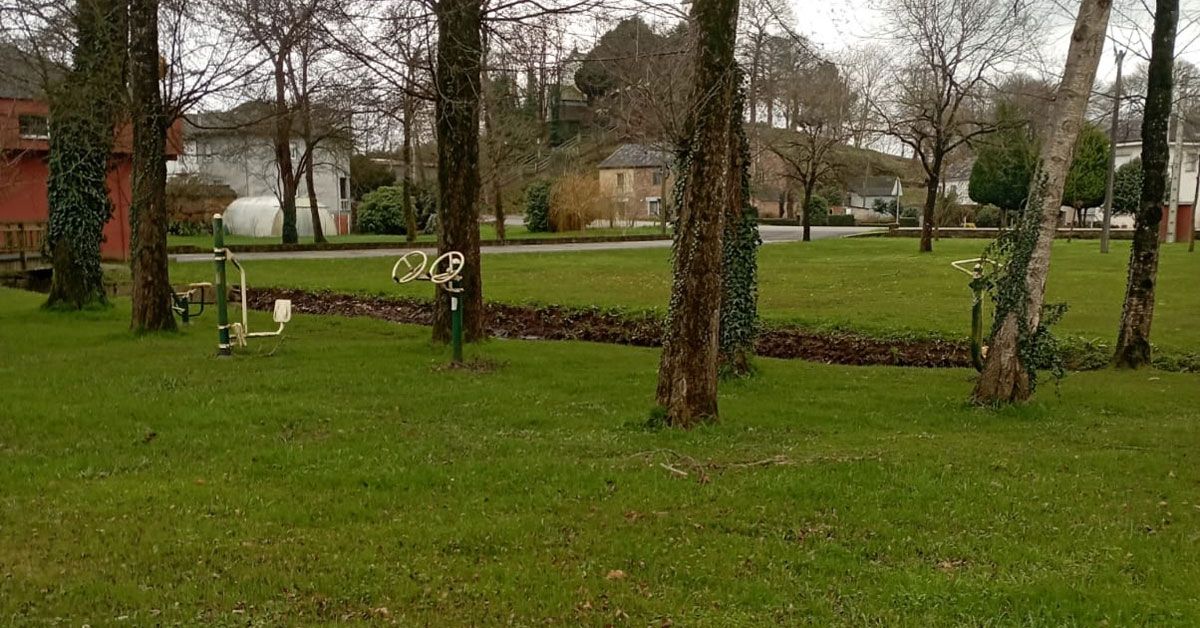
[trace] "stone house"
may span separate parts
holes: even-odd
[[[623,144],[598,165],[600,191],[617,206],[618,213],[627,218],[659,219],[673,189],[674,178],[669,169],[673,158],[669,152],[640,144]]]

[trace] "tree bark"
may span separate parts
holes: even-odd
[[[53,271],[46,307],[80,309],[90,305],[107,303],[100,260],[100,247],[104,225],[111,218],[112,206],[106,181],[115,125],[121,106],[128,29],[126,4],[115,0],[97,0],[77,6],[73,18],[77,31],[71,70],[51,92],[50,141],[48,189],[49,218],[46,240]]]
[[[505,238],[504,211],[503,207],[500,156],[499,144],[495,135],[496,131],[496,118],[495,111],[497,104],[489,73],[485,70],[482,74],[484,101],[484,122],[486,143],[490,163],[489,182],[492,189],[493,212],[495,219],[494,226],[497,240],[503,242]],[[486,51],[483,56],[483,62],[486,63]],[[486,40],[484,44],[486,49]]]
[[[304,168],[305,181],[307,196],[309,201],[313,232],[314,243],[322,243],[327,242],[320,220],[319,202],[317,196],[315,188],[314,172],[315,152],[310,154]]]
[[[1151,363],[1150,335],[1155,303],[1155,292],[1159,253],[1159,228],[1163,212],[1162,205],[1165,198],[1169,157],[1168,128],[1172,105],[1175,44],[1179,10],[1179,0],[1157,0],[1147,80],[1147,91],[1142,128],[1142,147],[1143,183],[1129,263],[1127,286],[1113,364],[1120,368],[1138,368]]]
[[[811,213],[810,209],[815,183],[805,182],[803,193],[803,201],[801,213],[802,241],[807,242],[811,241]]]
[[[131,214],[131,244],[132,306],[131,329],[137,332],[176,330],[176,324],[172,309],[172,289],[169,279],[167,244],[169,216],[166,200],[165,138],[170,122],[164,108],[159,88],[160,66],[158,47],[158,0],[129,0],[129,81],[133,130],[133,172]]]
[[[932,252],[932,246],[936,215],[936,208],[941,177],[941,155],[934,155],[933,172],[927,174],[927,194],[923,211],[922,229],[919,247],[920,252]]]
[[[411,243],[416,240],[418,228],[416,214],[411,191],[413,184],[413,175],[415,151],[412,143],[413,121],[413,108],[411,97],[406,95],[403,110],[402,128],[403,132],[403,152],[405,161],[402,179],[402,200],[406,223],[406,241]]]
[[[437,139],[439,196],[439,255],[453,250],[462,253],[465,259],[462,282],[463,293],[457,295],[464,317],[464,335],[467,341],[478,341],[486,336],[483,303],[479,241],[478,202],[480,196],[479,147],[482,6],[480,0],[440,0],[435,6],[438,30],[436,83],[438,96],[435,103]],[[448,343],[451,335],[451,294],[438,288],[433,319],[433,340]]]
[[[722,237],[730,190],[728,173],[734,148],[730,121],[737,75],[734,59],[738,0],[695,0],[690,15],[696,31],[692,54],[694,74],[688,117],[688,132],[681,165],[686,179],[678,209],[672,293],[659,370],[656,400],[666,424],[686,429],[718,417],[717,399],[719,315],[722,290]]]
[[[1032,381],[1021,355],[1022,336],[1035,333],[1040,325],[1052,245],[1056,231],[1064,185],[1101,54],[1113,0],[1083,0],[1072,35],[1062,81],[1056,94],[1053,123],[1031,186],[1029,211],[1034,211],[1034,199],[1040,199],[1040,212],[1019,221],[1017,237],[1034,238],[1024,254],[1017,252],[997,290],[1022,294],[1024,303],[1014,304],[998,303],[995,324],[987,357],[972,396],[974,402],[984,404],[1020,402],[1028,399],[1032,392]]]
[[[287,101],[287,77],[285,65],[286,50],[279,50],[275,56],[273,77],[275,85],[274,118],[274,150],[280,183],[279,198],[282,215],[281,241],[285,244],[298,244],[296,209],[296,199],[298,183],[291,155],[292,117],[291,108]]]

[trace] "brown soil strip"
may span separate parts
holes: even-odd
[[[757,355],[774,358],[797,359],[834,364],[961,368],[970,366],[969,348],[963,341],[879,339],[853,333],[819,332],[797,328],[768,328],[761,333],[756,343]],[[486,307],[489,333],[493,336],[503,338],[587,341],[648,347],[661,345],[662,321],[655,317],[594,309],[488,303]],[[407,324],[430,325],[432,320],[432,303],[424,300],[359,296],[324,292],[271,288],[250,290],[247,296],[251,308],[270,311],[275,298],[291,299],[294,313],[367,317]]]

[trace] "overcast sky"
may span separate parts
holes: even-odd
[[[832,54],[851,46],[868,41],[886,24],[885,0],[791,0],[798,30],[808,36],[824,50]],[[1143,7],[1141,0],[1117,0],[1109,33],[1110,41],[1107,46],[1097,79],[1098,83],[1107,83],[1115,78],[1115,62],[1112,48],[1116,41],[1131,48],[1126,62],[1141,63],[1137,55],[1149,55],[1148,35],[1152,26],[1152,17]],[[1044,53],[1049,67],[1061,69],[1067,50],[1071,28],[1079,0],[1046,0],[1047,11],[1051,14]],[[1180,33],[1177,41],[1181,57],[1200,66],[1200,0],[1181,0]],[[1141,30],[1129,26],[1138,23]],[[998,0],[978,0],[984,2]]]

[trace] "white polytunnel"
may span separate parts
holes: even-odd
[[[229,204],[223,215],[225,227],[230,234],[235,235],[259,237],[282,236],[283,216],[279,201],[275,196],[239,197]],[[313,236],[312,215],[308,198],[296,198],[297,231],[299,236]],[[324,235],[336,235],[337,231],[334,219],[324,205],[317,204],[318,213]]]

